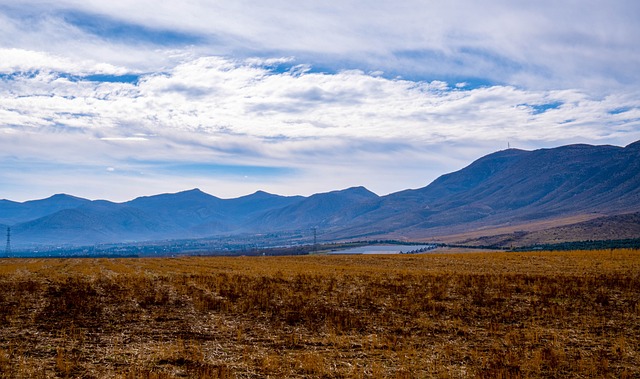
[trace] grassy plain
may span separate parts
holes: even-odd
[[[632,250],[559,252],[397,255],[391,256],[301,256],[296,257],[97,259],[0,259],[0,378],[249,378],[276,377],[339,378],[459,378],[640,377],[640,251]]]

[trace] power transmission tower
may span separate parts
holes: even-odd
[[[9,257],[11,253],[10,233],[10,227],[7,227],[7,239],[5,253],[6,256]]]
[[[313,229],[313,250],[315,254],[317,251],[317,229],[315,226]]]

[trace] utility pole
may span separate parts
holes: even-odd
[[[7,239],[5,253],[6,257],[9,257],[11,253],[10,233],[10,227],[7,227]]]
[[[317,251],[317,229],[315,226],[313,229],[313,250],[315,254]]]

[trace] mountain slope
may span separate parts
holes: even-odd
[[[264,231],[272,231],[306,229],[317,227],[327,228],[335,228],[349,223],[357,216],[366,212],[376,205],[379,196],[363,187],[353,187],[343,190],[317,194],[305,198],[285,207],[266,212],[249,223],[249,229]]]
[[[562,226],[554,227],[536,231],[519,231],[511,233],[484,236],[475,238],[460,239],[454,243],[472,246],[487,246],[507,248],[560,243],[575,241],[581,241],[635,239],[640,238],[640,212],[600,217],[590,220]]]
[[[426,187],[398,192],[381,197],[363,187],[356,187],[304,197],[300,196],[284,197],[260,191],[235,199],[221,199],[196,189],[177,193],[142,197],[123,203],[86,200],[67,195],[56,195],[46,199],[20,203],[0,200],[0,225],[12,226],[14,244],[81,244],[203,237],[244,233],[259,233],[317,228],[322,240],[369,237],[424,238],[495,228],[517,226],[540,221],[597,214],[612,215],[640,211],[640,141],[626,147],[577,145],[531,151],[508,149],[482,157],[461,170],[440,177]]]
[[[174,239],[197,238],[225,234],[241,233],[254,230],[248,224],[270,210],[285,208],[304,200],[301,196],[284,197],[260,191],[253,194],[234,199],[221,199],[196,189],[172,194],[164,194],[139,198],[121,204],[105,201],[81,202],[85,205],[57,211],[51,207],[41,210],[41,212],[54,211],[44,216],[12,226],[15,246],[21,246],[40,244],[89,244]]]
[[[378,208],[359,217],[342,235],[359,235],[368,230],[385,230],[389,233],[415,235],[422,231],[432,235],[484,227],[513,223],[525,223],[530,221],[582,213],[597,212],[612,214],[640,210],[640,147],[635,143],[624,148],[608,146],[570,145],[557,148],[526,151],[512,149],[498,152],[481,158],[462,170],[442,176],[425,188],[398,192],[384,197]]]
[[[263,191],[254,192],[256,193],[233,199],[226,199],[217,204],[216,212],[219,217],[206,219],[197,225],[191,227],[191,231],[200,236],[208,236],[223,232],[230,233],[256,232],[253,227],[248,225],[252,221],[264,213],[275,209],[279,209],[301,201],[305,198],[301,196],[294,196],[288,197],[271,194]]]
[[[92,202],[88,200],[64,194],[57,194],[45,199],[34,200],[21,203],[7,200],[0,200],[0,223],[9,225],[27,221],[42,217],[65,209],[72,209]]]
[[[172,236],[176,232],[175,228],[167,225],[138,209],[124,205],[112,203],[98,203],[76,208],[59,211],[41,218],[16,225],[12,228],[13,240],[18,244],[24,244],[26,240],[31,244],[90,244],[120,241],[125,242],[156,239],[168,234]]]
[[[224,222],[226,216],[220,212],[220,208],[224,201],[221,199],[203,192],[198,189],[194,189],[173,194],[164,194],[138,198],[123,204],[138,209],[150,215],[159,221],[174,229],[181,230],[186,230],[206,222],[213,223],[215,222],[220,223],[219,228],[226,231],[227,227]]]

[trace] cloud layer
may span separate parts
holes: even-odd
[[[529,5],[503,0],[479,2],[457,0],[440,3],[409,0],[400,4],[383,1],[311,2],[264,1],[257,4],[251,1],[215,2],[185,1],[122,1],[27,0],[4,6],[0,31],[7,46],[52,51],[76,56],[81,55],[146,69],[162,62],[158,55],[146,55],[159,47],[182,48],[189,45],[197,51],[215,55],[252,56],[291,55],[332,66],[355,66],[366,71],[379,69],[410,76],[431,76],[431,80],[447,77],[473,77],[511,84],[553,89],[560,83],[563,87],[622,86],[638,82],[640,75],[635,69],[640,61],[639,41],[634,37],[640,34],[640,4],[630,0],[596,1],[538,1]]]
[[[541,2],[523,7],[496,0],[477,7],[474,2],[454,1],[438,7],[410,1],[392,7],[389,2],[305,3],[298,5],[275,1],[260,3],[170,2],[26,1],[20,5],[0,3],[0,85],[1,197],[23,200],[56,192],[123,200],[144,194],[198,187],[220,196],[237,196],[260,189],[286,194],[304,194],[362,184],[381,194],[427,184],[437,176],[462,167],[480,155],[507,147],[535,148],[575,142],[625,144],[640,139],[640,55],[637,41],[639,6],[629,1],[614,1],[605,5],[567,2],[554,6]]]

